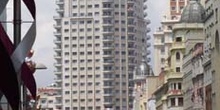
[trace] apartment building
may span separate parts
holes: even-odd
[[[146,20],[143,18],[147,16],[147,13],[143,11],[147,7],[143,5],[146,0],[57,0],[56,3],[58,7],[56,10],[58,14],[53,18],[57,22],[54,26],[55,30],[55,40],[54,42],[56,46],[54,49],[56,63],[54,64],[55,68],[56,82],[58,86],[58,93],[61,94],[56,97],[57,100],[61,100],[62,104],[57,104],[56,109],[69,110],[128,110],[133,108],[133,99],[132,94],[134,85],[132,81],[133,77],[133,70],[135,66],[141,63],[142,47],[145,42],[146,30]]]

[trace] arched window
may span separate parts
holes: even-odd
[[[180,59],[180,53],[178,52],[176,52],[176,60],[179,61]]]
[[[220,49],[219,44],[219,35],[218,31],[216,31],[215,38],[215,48],[218,53],[219,51],[219,47]]]

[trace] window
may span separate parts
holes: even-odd
[[[66,98],[65,103],[69,103],[70,101],[71,100],[67,99]]]
[[[176,7],[172,6],[174,7],[171,7],[171,10],[176,10]]]
[[[69,29],[64,29],[65,34],[66,33],[69,32]]]
[[[171,98],[170,101],[171,106],[175,106],[175,98]]]
[[[70,94],[70,91],[65,91],[66,96],[68,94]]]
[[[95,16],[98,16],[99,14],[99,12],[95,12]]]
[[[92,5],[89,5],[86,7],[91,8],[92,8]]]
[[[164,64],[165,62],[165,58],[161,58],[161,63]]]
[[[183,106],[183,98],[178,98],[178,106]]]
[[[176,67],[176,72],[180,72],[180,67]]]
[[[76,32],[78,30],[76,29],[72,29],[72,32]]]
[[[70,23],[68,21],[64,21],[64,25],[68,25]]]
[[[161,54],[165,54],[165,48],[164,45],[161,49]]]
[[[65,110],[70,110],[70,107],[65,107]],[[66,101],[66,103],[67,103],[67,102]]]
[[[176,42],[182,42],[182,38],[181,37],[177,37],[176,40]]]
[[[84,24],[84,21],[81,21],[78,23],[83,24]]]
[[[99,8],[99,4],[95,4],[95,8]]]
[[[215,48],[217,51],[218,53],[220,48],[219,45],[220,47],[219,42],[220,44],[219,38],[219,34],[217,30],[215,37]]]
[[[215,9],[215,13],[216,15],[215,14],[216,19],[216,23],[218,23],[218,8]]]
[[[179,61],[180,59],[180,53],[178,51],[176,54],[176,60]]]
[[[100,21],[99,20],[95,20],[95,22],[97,25]]]
[[[178,89],[181,90],[182,88],[182,84],[180,83],[178,83]]]

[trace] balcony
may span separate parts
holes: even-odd
[[[147,58],[147,59],[148,64],[151,60],[151,58]]]
[[[103,64],[104,62],[104,65],[113,65],[114,63],[114,61],[112,60],[104,60]]]
[[[149,50],[147,50],[147,55],[150,55],[151,53],[151,51]]]
[[[103,80],[106,81],[113,81],[116,80],[112,77],[104,77]]]
[[[112,18],[113,16],[114,15],[110,13],[106,13],[105,15],[105,12],[102,16],[104,17],[102,18]]]
[[[105,54],[104,52],[103,57],[114,57],[114,54],[112,53],[107,53]]]
[[[54,35],[57,37],[61,37],[61,32],[54,32]]]
[[[149,19],[145,19],[146,24],[149,25],[151,22]]]
[[[182,95],[182,93],[183,95],[182,90],[169,90],[168,92],[168,96],[173,96],[174,94],[174,96],[178,95]]]
[[[102,2],[114,2],[114,0],[102,0]]]
[[[133,81],[138,82],[146,80],[146,76],[142,75],[135,75],[133,79]]]
[[[61,67],[63,65],[60,63],[54,63],[54,66],[57,67]]]
[[[62,58],[61,55],[54,55],[54,58],[57,59],[61,59]]]
[[[114,96],[116,94],[112,93],[104,93],[104,96]]]
[[[128,30],[128,34],[131,35],[133,35],[137,32],[134,30]]]
[[[114,88],[114,86],[112,85],[104,85],[103,87],[104,89],[109,88]]]
[[[54,74],[57,75],[61,75],[63,73],[60,71],[54,71]]]
[[[151,43],[147,43],[147,47],[148,49],[151,45]]]
[[[129,14],[127,15],[128,19],[135,19],[135,14]]]
[[[108,26],[113,26],[113,23],[111,22],[103,22],[103,26],[110,27]]]
[[[61,24],[54,24],[54,28],[57,29],[61,29]]]
[[[160,42],[156,42],[155,41],[154,46],[163,46],[165,44]]]
[[[128,7],[127,11],[130,12],[134,12],[134,8],[135,7],[131,6],[129,7]]]
[[[104,37],[103,40],[103,42],[113,42],[114,40],[114,38],[112,37]]]
[[[172,43],[172,46],[170,50],[179,49],[184,49],[185,48],[185,44],[181,42],[174,42],[176,43]]]
[[[132,22],[128,22],[128,27],[135,28],[136,24],[137,23]]]
[[[127,3],[130,4],[134,4],[136,0],[127,0]]]
[[[55,46],[54,51],[59,52],[61,52],[62,48],[61,50],[61,47],[56,47]]]
[[[147,35],[146,39],[149,40],[151,39],[151,36],[149,35]]]
[[[103,48],[104,50],[113,49],[114,49],[114,45],[104,45]]]
[[[56,9],[57,13],[61,13],[60,14],[64,13],[64,9],[62,8],[58,8]]]
[[[148,13],[146,12],[144,12],[144,17],[147,17],[148,15]]]
[[[104,7],[101,9],[106,10],[113,10],[115,9],[111,6],[109,7]]]
[[[179,72],[175,73],[177,72],[169,72],[167,75],[167,80],[172,79],[181,79],[183,76],[183,74]]]
[[[147,28],[146,31],[148,34],[151,30],[151,28]]]
[[[55,79],[54,78],[55,82],[60,83],[62,82],[62,79]]]
[[[57,21],[59,21],[63,18],[60,16],[54,16],[53,19]]]
[[[56,39],[55,41],[54,39],[54,43],[57,44],[61,44],[61,40]]]
[[[112,30],[105,30],[104,29],[103,34],[113,34],[115,32]]]
[[[115,70],[113,69],[103,69],[104,72],[113,72]]]
[[[64,0],[56,0],[56,4],[59,5],[64,5]]]
[[[145,11],[148,7],[146,4],[144,4],[143,8]]]

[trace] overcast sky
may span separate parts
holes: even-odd
[[[53,50],[54,46],[53,41],[55,38],[53,35],[54,30],[53,27],[54,21],[52,17],[56,15],[55,8],[57,8],[58,7],[54,4],[56,0],[35,0],[36,4],[37,12],[37,36],[36,41],[33,48],[35,51],[33,58],[35,62],[42,63],[46,65],[48,69],[44,70],[37,70],[35,74],[36,81],[38,87],[48,86],[50,84],[54,82],[55,75],[53,73],[54,69],[53,64],[55,61],[53,58],[54,53]],[[148,15],[151,20],[151,24],[148,26],[150,27],[152,31],[150,34],[152,35],[152,34],[156,28],[156,27],[160,26],[160,21],[164,12],[166,3],[165,4],[166,0],[148,0]]]

